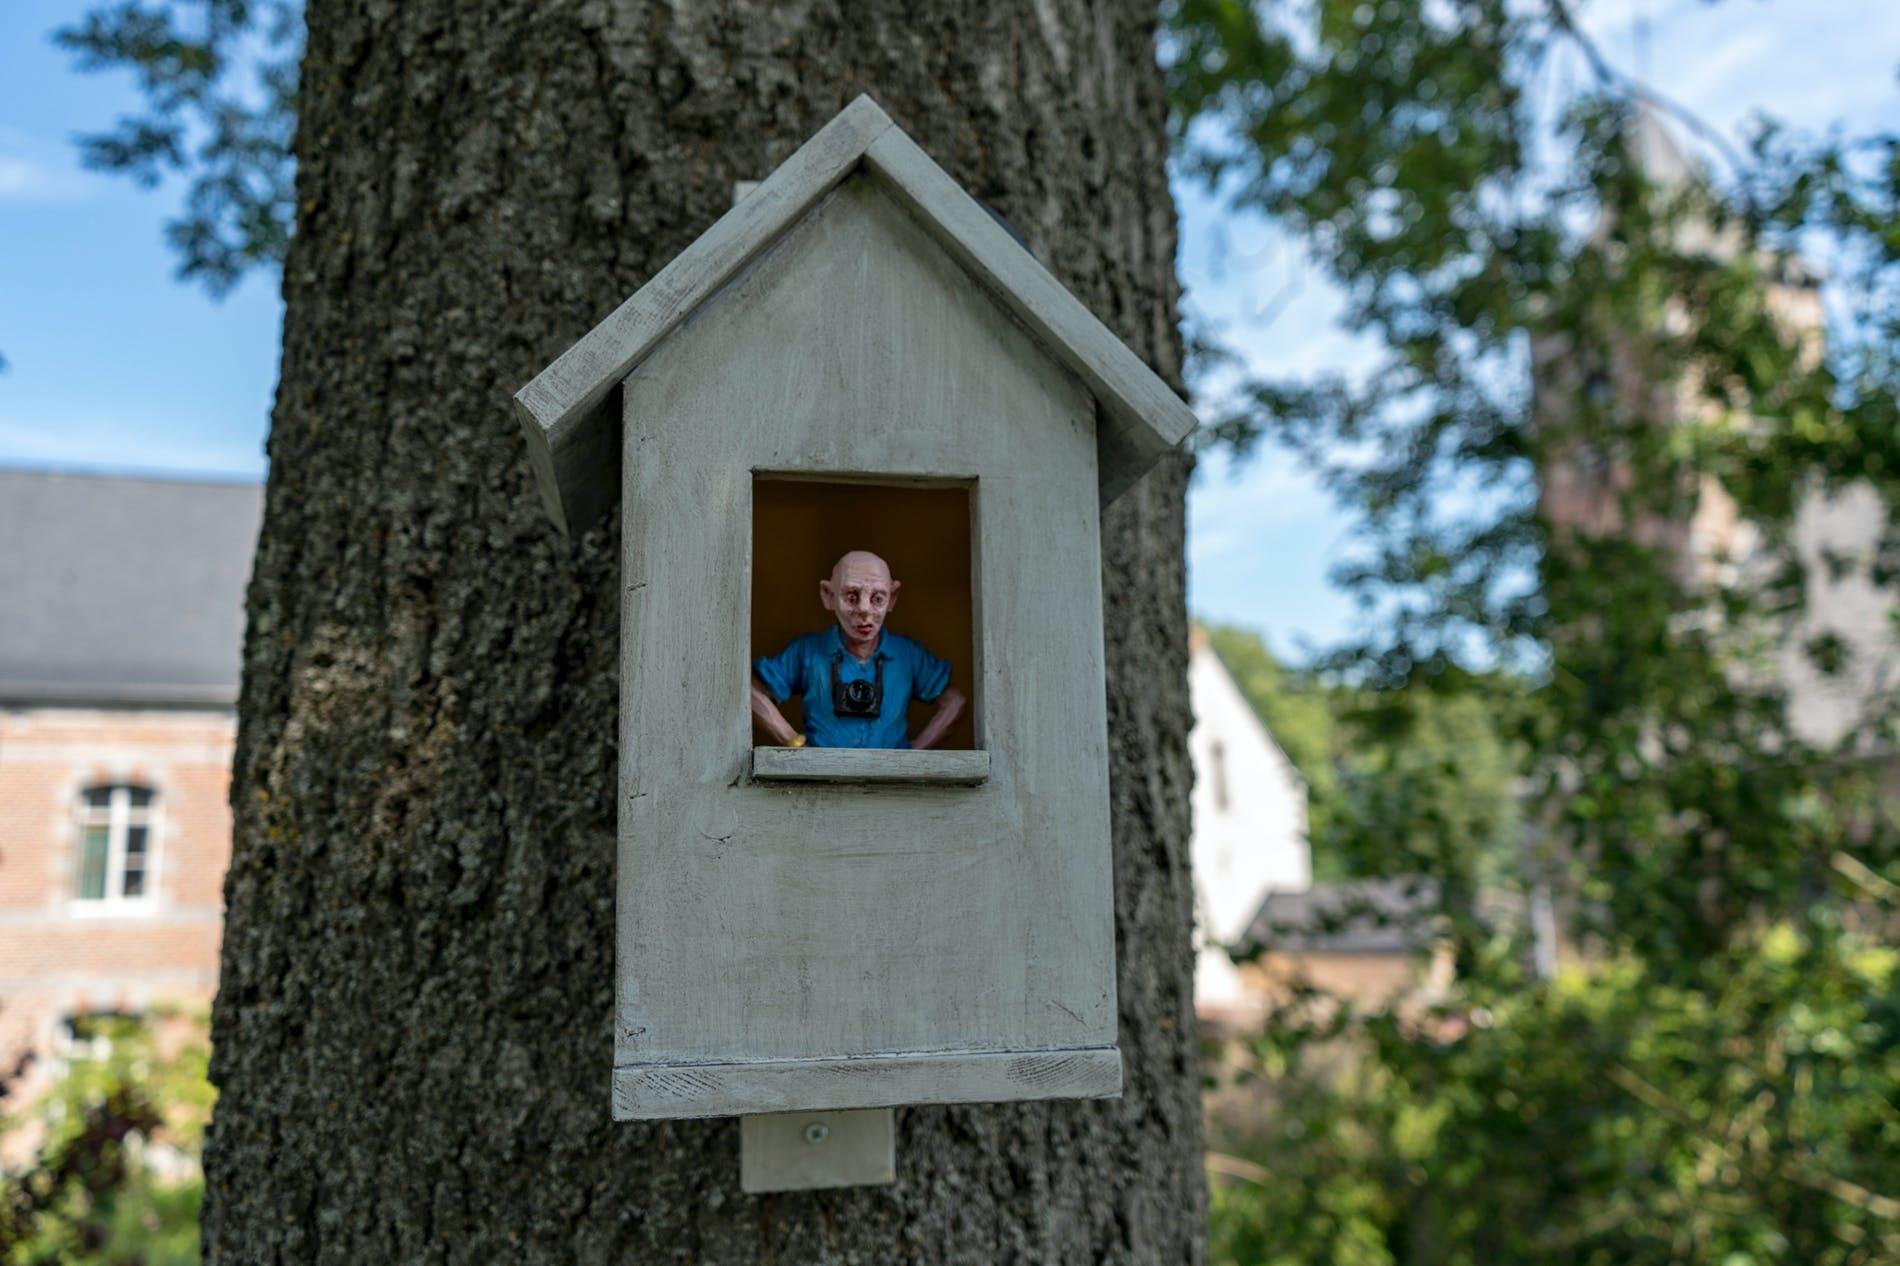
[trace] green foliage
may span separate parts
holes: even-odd
[[[1859,484],[1893,506],[1900,476],[1900,138],[1808,142],[1769,127],[1711,171],[1669,170],[1657,119],[1695,124],[1603,62],[1559,0],[1315,0],[1301,4],[1174,0],[1164,9],[1183,169],[1299,234],[1348,295],[1347,323],[1385,348],[1368,376],[1248,380],[1221,402],[1215,437],[1242,450],[1265,440],[1290,445],[1361,519],[1361,550],[1341,575],[1377,622],[1318,666],[1366,715],[1334,713],[1341,759],[1324,838],[1342,858],[1393,850],[1442,883],[1460,974],[1447,997],[1372,1015],[1307,995],[1271,1017],[1254,1050],[1275,1104],[1266,1136],[1239,1140],[1215,1202],[1215,1260],[1225,1262],[1900,1262],[1900,1159],[1892,939],[1900,924],[1900,842],[1892,796],[1894,712],[1883,698],[1838,739],[1791,724],[1782,652],[1803,647],[1823,673],[1852,669],[1851,645],[1801,624],[1805,575],[1790,529],[1802,499]],[[1511,877],[1500,841],[1517,834],[1566,915],[1575,965],[1554,983],[1530,979],[1514,938],[1460,919],[1479,885]],[[1692,515],[1720,504],[1720,490],[1760,540],[1744,557],[1700,556],[1687,543]],[[1833,317],[1823,340],[1799,315],[1817,307],[1794,246],[1825,252]],[[1517,790],[1521,824],[1464,794],[1472,780]],[[1594,80],[1559,100],[1550,65],[1580,52]],[[1900,533],[1891,533],[1867,573],[1885,583],[1900,576]],[[1521,683],[1470,714],[1457,711],[1485,681]],[[1498,746],[1473,751],[1487,721]]]
[[[1349,877],[1428,874],[1458,886],[1467,901],[1481,886],[1497,884],[1517,871],[1519,826],[1517,804],[1518,756],[1508,735],[1519,692],[1508,678],[1473,679],[1463,691],[1410,688],[1387,691],[1354,691],[1343,698],[1340,804],[1331,816],[1321,844]]]
[[[169,174],[186,178],[185,206],[166,226],[166,236],[178,254],[180,277],[200,282],[216,296],[228,291],[251,267],[280,262],[291,231],[293,167],[289,151],[296,106],[296,68],[301,49],[301,4],[296,0],[123,0],[91,11],[54,37],[84,71],[127,70],[135,75],[146,108],[117,122],[113,130],[79,139],[85,163],[97,169],[122,173],[149,189]]]
[[[1205,626],[1208,643],[1259,718],[1301,774],[1307,785],[1314,816],[1324,815],[1336,791],[1335,768],[1338,745],[1332,691],[1311,675],[1286,668],[1274,655],[1257,632],[1230,626]]]
[[[1309,828],[1315,875],[1320,881],[1425,874],[1454,879],[1468,892],[1502,881],[1518,862],[1518,754],[1510,736],[1522,707],[1523,685],[1504,673],[1468,674],[1432,689],[1364,690],[1341,685],[1318,672],[1290,670],[1276,660],[1256,632],[1218,625],[1207,630],[1210,645],[1308,785]]]
[[[1566,972],[1549,984],[1468,990],[1455,1006],[1356,1018],[1321,1009],[1289,1010],[1255,1049],[1256,1069],[1276,1082],[1279,1107],[1265,1136],[1232,1141],[1260,1167],[1252,1181],[1216,1180],[1211,1259],[1219,1263],[1604,1263],[1864,1263],[1900,1261],[1900,1202],[1891,1195],[1900,1143],[1900,1009],[1895,950],[1867,932],[1803,931],[1779,922],[1752,934],[1739,972],[1727,963],[1683,984],[1658,982],[1629,956]],[[1358,1054],[1343,1076],[1338,1065],[1342,1041]]]
[[[214,1094],[207,1077],[208,1054],[202,1017],[161,1016],[153,1020],[103,1014],[76,1020],[75,1051],[52,1090],[9,1128],[39,1129],[45,1134],[34,1161],[22,1171],[5,1174],[5,1198],[0,1200],[0,1262],[10,1266],[182,1266],[198,1261],[199,1159]]]

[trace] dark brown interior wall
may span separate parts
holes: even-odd
[[[965,750],[976,747],[974,717],[978,707],[975,684],[971,490],[967,488],[811,481],[761,476],[754,481],[751,634],[754,657],[776,653],[798,635],[826,628],[833,620],[820,603],[818,585],[842,554],[859,548],[884,557],[901,588],[886,629],[911,638],[953,666],[952,683],[973,701],[938,746]],[[910,732],[915,735],[935,706],[912,703]],[[788,721],[801,726],[803,712],[795,702],[784,708]],[[755,722],[755,743],[772,742]]]

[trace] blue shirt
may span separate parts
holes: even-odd
[[[907,710],[910,700],[935,701],[949,685],[952,668],[913,640],[885,631],[869,661],[859,661],[847,648],[840,629],[836,626],[798,637],[776,656],[759,657],[753,669],[773,699],[781,703],[796,695],[802,698],[808,742],[815,747],[868,748],[908,748]],[[837,716],[833,704],[833,665],[841,682],[875,681],[882,669],[883,699],[878,716]]]

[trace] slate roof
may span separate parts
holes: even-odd
[[[1439,933],[1439,888],[1436,880],[1422,874],[1396,877],[1321,883],[1301,892],[1270,892],[1262,902],[1241,942],[1269,951],[1339,953],[1407,953],[1429,944]],[[1523,897],[1505,890],[1481,890],[1473,908],[1474,917],[1485,927],[1500,931],[1523,927],[1527,916]]]
[[[231,707],[237,696],[244,619],[243,601],[261,514],[261,486],[249,483],[185,481],[0,468],[0,704],[56,704]]]
[[[1421,876],[1406,877],[1317,884],[1303,892],[1269,892],[1241,942],[1283,952],[1405,953],[1425,944],[1431,936],[1432,911],[1438,902],[1436,882]]]

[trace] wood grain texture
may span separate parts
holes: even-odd
[[[616,1067],[630,1077],[676,1065],[955,1052],[1112,1048],[1116,1039],[1094,401],[871,175],[851,176],[643,362],[627,386],[622,822],[618,898]],[[759,784],[744,777],[754,760],[749,710],[750,503],[756,470],[969,480],[976,506],[978,685],[986,753],[789,752],[765,757],[794,769],[802,757],[890,772],[987,756],[990,776],[978,786]],[[652,1096],[616,1097],[616,1111],[645,1111]],[[881,1106],[830,1100],[775,1108]],[[1011,1098],[1037,1097],[1028,1081]]]
[[[865,165],[897,189],[911,211],[925,221],[947,249],[990,289],[997,299],[1090,387],[1102,408],[1097,437],[1102,501],[1111,502],[1194,429],[1198,422],[1186,403],[897,127],[881,132],[866,148]]]
[[[744,1063],[654,1066],[614,1070],[614,1111],[621,1118],[678,1119],[769,1113],[953,1103],[1114,1098],[1123,1092],[1120,1054],[1111,1047],[1015,1053],[925,1054],[834,1060],[753,1061]]]
[[[920,751],[879,749],[793,748],[778,746],[760,746],[753,748],[752,775],[756,780],[835,782],[866,784],[889,783],[924,783],[974,785],[988,780],[990,769],[990,753],[976,750],[936,750]]]

